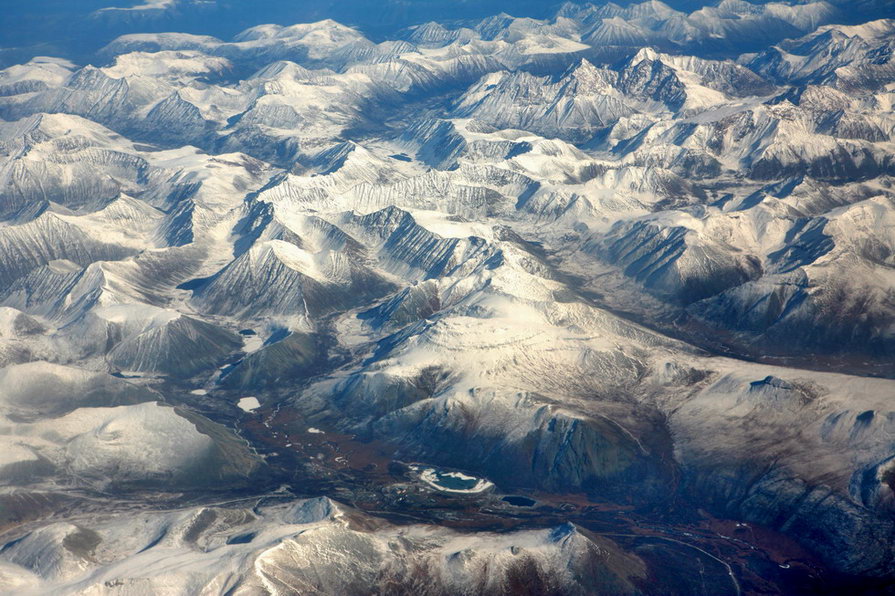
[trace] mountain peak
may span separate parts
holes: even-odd
[[[611,87],[613,77],[611,72],[597,67],[592,63],[583,57],[579,62],[564,73],[560,80],[566,82],[575,82],[575,93],[590,94],[608,91]]]
[[[637,64],[643,61],[660,61],[660,56],[653,48],[649,47],[643,47],[637,52],[631,60],[631,64]]]

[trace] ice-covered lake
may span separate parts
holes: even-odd
[[[483,492],[493,487],[495,485],[486,479],[468,475],[461,472],[440,470],[435,468],[424,468],[416,465],[413,469],[419,473],[419,478],[427,484],[439,490],[448,492],[473,494]]]

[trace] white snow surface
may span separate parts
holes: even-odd
[[[241,441],[188,408],[237,407],[250,414],[266,403],[293,409],[332,433],[367,431],[412,452],[448,443],[453,466],[475,473],[474,494],[500,481],[478,456],[464,455],[467,441],[481,441],[524,458],[535,436],[551,449],[555,426],[572,442],[596,427],[626,449],[619,462],[647,456],[654,419],[666,425],[677,464],[691,470],[722,468],[732,476],[770,466],[795,486],[824,487],[861,531],[885,526],[895,495],[882,479],[891,466],[895,385],[890,368],[895,341],[895,115],[895,69],[881,59],[894,30],[890,20],[855,26],[829,25],[836,12],[824,2],[755,5],[730,0],[685,15],[657,1],[623,6],[564,5],[556,19],[493,18],[455,28],[429,23],[379,43],[336,21],[254,27],[229,40],[171,32],[122,36],[104,48],[102,69],[44,57],[0,71],[0,487],[103,491],[118,484],[164,490],[203,471],[221,476]],[[104,539],[89,558],[60,547],[84,519],[38,522],[26,541],[0,556],[0,590],[96,594],[117,581],[133,592],[275,591],[282,564],[301,569],[303,580],[325,567],[323,592],[345,588],[335,570],[361,550],[383,554],[396,536],[435,540],[425,557],[459,593],[470,585],[445,562],[452,552],[475,547],[474,562],[502,561],[511,544],[553,554],[559,547],[537,532],[476,538],[431,528],[361,532],[339,522],[346,514],[333,503],[306,505],[325,516],[309,521],[301,503],[263,519],[215,510],[227,522],[190,543],[185,529],[198,510],[139,513],[150,532],[130,532],[119,518],[104,516],[95,528]],[[766,29],[807,34],[733,61],[687,55],[688,48]],[[566,448],[549,473],[594,472],[596,456]],[[161,0],[111,12],[169,11],[177,2]],[[625,55],[598,61],[607,45]],[[433,485],[435,466],[420,476]]]
[[[250,413],[257,409],[261,407],[259,400],[255,397],[250,396],[248,397],[244,397],[239,399],[237,406],[245,412]]]

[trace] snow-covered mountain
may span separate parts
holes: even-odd
[[[254,26],[228,39],[186,32],[128,33],[107,44],[88,64],[41,56],[0,71],[0,591],[15,593],[317,593],[500,594],[785,593],[827,588],[881,590],[895,578],[895,372],[895,26],[890,18],[848,25],[843,2],[724,2],[687,13],[657,1],[626,4],[565,4],[550,18],[496,16],[416,24],[384,38],[333,20]],[[162,1],[98,11],[91,18],[136,27],[176,22],[200,3]]]

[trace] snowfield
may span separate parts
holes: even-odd
[[[846,25],[842,4],[724,1],[686,14],[655,0],[626,6],[567,3],[545,20],[500,14],[482,20],[419,24],[377,40],[337,21],[256,25],[228,40],[179,32],[129,33],[112,40],[88,65],[44,56],[0,70],[0,513],[0,586],[11,593],[497,593],[640,594],[656,578],[685,593],[759,590],[733,554],[701,542],[722,534],[697,512],[785,533],[810,552],[811,563],[769,558],[779,569],[811,569],[885,583],[895,577],[895,373],[895,20]],[[574,524],[553,524],[583,502],[642,516],[636,540],[616,540]],[[93,13],[99,25],[176,23],[192,3],[158,0]],[[688,541],[639,534],[673,504],[672,516],[705,524]],[[537,494],[549,525],[499,509],[502,490]],[[707,585],[676,584],[663,565],[682,560],[722,571]],[[797,584],[782,576],[766,578],[771,590]]]

